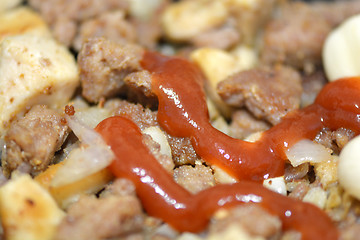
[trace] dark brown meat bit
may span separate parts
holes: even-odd
[[[80,70],[80,79],[82,86],[82,94],[89,102],[98,102],[104,98],[112,97],[120,93],[124,84],[123,80],[129,73],[141,70],[140,63],[139,63],[142,57],[143,50],[141,48],[134,45],[128,45],[124,46],[120,44],[100,38],[92,39],[85,43],[78,56],[78,62]]]
[[[127,235],[131,233],[138,232],[142,230],[144,220],[141,205],[138,199],[134,196],[111,196],[103,198],[97,198],[89,196],[82,196],[79,201],[70,206],[67,215],[61,223],[58,229],[56,240],[68,239],[87,240],[98,240]]]
[[[259,206],[249,203],[249,204],[236,207],[226,212],[225,216],[215,217],[215,221],[212,222],[210,226],[210,235],[218,232],[222,232],[232,226],[240,226],[247,233],[253,236],[260,236],[268,239],[277,235],[281,232],[281,223],[280,219],[276,216],[272,215],[264,209]]]
[[[299,108],[301,95],[302,91],[301,80],[299,73],[291,68],[278,66],[273,68],[264,68],[245,71],[238,73],[219,83],[217,90],[222,99],[228,104],[235,107],[242,107],[244,104],[252,114],[258,118],[266,120],[273,124],[277,124],[285,114],[293,110]]]
[[[148,127],[155,126],[159,126],[157,120],[157,112],[152,111],[149,109],[145,108],[140,104],[135,104],[122,100],[113,100],[109,101],[105,104],[105,108],[111,109],[109,110],[113,112],[113,115],[121,115],[129,117],[133,121],[134,121],[141,130],[143,130]],[[173,160],[176,166],[187,164],[194,164],[195,160],[199,159],[191,143],[190,138],[183,138],[171,136],[167,134],[166,135],[171,149]]]
[[[328,129],[324,129],[317,134],[314,140],[314,141],[323,145],[328,148],[332,149],[335,154],[339,154],[342,149],[345,145],[347,143],[355,136],[355,134],[352,130],[343,128],[339,128],[338,130],[332,131]]]
[[[310,72],[317,66],[321,64],[321,55],[322,47],[326,37],[332,28],[326,19],[312,10],[311,6],[305,3],[299,2],[292,2],[283,5],[279,16],[268,23],[265,29],[263,40],[263,47],[261,55],[262,61],[267,64],[283,63]]]
[[[301,98],[301,106],[304,107],[309,105],[313,103],[316,97],[320,91],[328,81],[327,80],[325,74],[322,70],[318,70],[311,74],[303,77],[302,84],[303,90]]]
[[[32,108],[24,117],[11,124],[10,128],[5,137],[6,148],[3,154],[2,163],[4,174],[9,178],[11,172],[24,164],[28,164],[31,168],[30,173],[34,175],[45,169],[51,162],[56,151],[59,150],[65,139],[69,131],[68,126],[64,124],[63,116],[57,112],[44,106],[37,105]]]
[[[124,81],[128,90],[126,92],[128,100],[135,102],[137,102],[149,108],[153,109],[157,107],[158,103],[157,97],[153,93],[151,89],[151,75],[148,71],[144,70],[136,72],[132,73],[131,73],[124,78]]]
[[[186,189],[190,192],[195,194],[196,193],[207,188],[211,187],[215,185],[215,179],[210,168],[200,164],[195,164],[195,167],[188,165],[184,165],[179,167],[174,170],[174,177],[175,181]]]
[[[229,135],[235,138],[242,139],[246,138],[248,136],[253,133],[265,131],[271,127],[270,124],[264,121],[256,119],[256,118],[247,111],[245,110],[236,110],[232,115],[232,120],[230,124],[230,131]]]
[[[346,0],[344,1],[336,1],[332,2],[320,1],[312,3],[311,4],[311,8],[318,14],[324,17],[331,25],[331,26],[335,27],[348,18],[356,14],[360,13],[360,1],[356,0]]]
[[[79,51],[83,43],[88,39],[98,37],[103,37],[112,41],[117,42],[123,44],[130,43],[134,43],[137,37],[136,32],[132,25],[125,18],[125,12],[118,10],[119,11],[107,12],[101,14],[95,18],[90,19],[85,21],[81,23],[77,36],[75,37],[73,47],[74,45],[75,50]]]
[[[215,29],[204,33],[202,33],[194,37],[192,40],[193,45],[197,47],[212,47],[222,49],[227,49],[233,46],[239,42],[240,40],[240,35],[236,28],[230,27],[223,27],[219,29]]]

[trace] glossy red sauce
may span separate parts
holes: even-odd
[[[360,78],[343,79],[329,84],[321,91],[314,104],[301,110],[289,113],[280,123],[264,133],[257,142],[251,143],[232,138],[215,129],[210,125],[203,87],[204,80],[200,72],[195,66],[184,59],[165,57],[156,53],[146,52],[141,65],[152,73],[152,89],[159,99],[158,120],[163,129],[174,136],[190,137],[196,151],[208,163],[218,165],[241,182],[230,185],[218,185],[193,195],[177,184],[155,159],[143,144],[141,132],[134,123],[124,117],[112,117],[101,122],[96,129],[111,147],[116,156],[110,168],[116,176],[131,179],[136,186],[136,190],[148,214],[162,219],[180,231],[201,231],[206,227],[210,218],[219,208],[252,202],[260,205],[281,218],[284,230],[296,230],[302,233],[302,239],[338,239],[338,232],[326,214],[313,205],[282,196],[266,189],[261,184],[253,182],[281,175],[284,170],[285,150],[298,141],[305,138],[312,139],[323,128],[335,129],[343,127],[353,130],[356,134],[360,134]]]
[[[218,185],[193,195],[177,184],[158,162],[143,143],[141,131],[132,121],[120,116],[105,119],[95,128],[111,147],[116,157],[110,167],[115,176],[130,179],[135,185],[137,194],[141,200],[144,208],[148,214],[162,219],[179,231],[185,231],[198,232],[204,229],[208,224],[209,220],[214,213],[221,208],[227,208],[246,203],[258,204],[266,209],[272,214],[279,216],[282,221],[283,230],[295,230],[301,233],[304,240],[323,239],[337,239],[338,235],[336,228],[326,214],[314,205],[306,203],[280,195],[265,188],[260,184],[248,181],[244,181],[230,185]]]
[[[285,150],[303,138],[313,139],[320,130],[325,127],[332,129],[343,127],[359,132],[360,128],[359,122],[360,110],[357,106],[360,102],[360,98],[355,97],[360,93],[360,79],[339,81],[325,88],[317,99],[316,103],[300,111],[296,111],[289,114],[280,123],[264,133],[260,140],[254,143],[247,142],[229,137],[210,125],[203,87],[203,78],[201,72],[191,63],[184,59],[167,57],[154,52],[146,52],[143,57],[142,67],[152,73],[152,89],[159,99],[158,118],[160,125],[171,135],[182,137],[190,137],[195,150],[200,157],[210,164],[218,166],[238,180],[244,180],[261,181],[267,178],[282,175],[284,170]],[[345,90],[347,97],[343,96]],[[358,98],[358,103],[354,102]]]

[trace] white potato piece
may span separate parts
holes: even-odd
[[[2,224],[4,229],[5,237],[8,240],[48,240],[53,239],[57,227],[63,218],[65,214],[57,205],[55,201],[50,194],[28,175],[22,175],[15,179],[12,179],[0,188],[0,212]]]
[[[0,12],[5,11],[9,9],[13,8],[19,5],[23,1],[21,0],[0,0]]]
[[[201,33],[209,30],[219,26],[224,23],[228,15],[228,11],[225,5],[222,1],[202,0],[198,0],[196,1],[183,1],[171,4],[165,11],[162,17],[162,23],[164,31],[167,37],[171,39],[181,41],[188,40],[197,35]]]
[[[0,44],[0,136],[13,118],[27,107],[37,104],[46,104],[52,107],[60,107],[67,103],[72,96],[79,83],[78,71],[74,57],[66,48],[50,38],[44,38],[32,35],[20,35],[16,36],[8,37]]]
[[[27,7],[20,7],[1,13],[0,14],[0,43],[6,36],[11,36],[23,34],[30,34],[47,37],[51,37],[51,32],[49,28],[45,22],[39,14]],[[0,3],[3,1],[1,0]]]
[[[285,181],[284,176],[279,176],[281,177],[270,178],[263,181],[263,186],[273,191],[283,195],[285,196],[287,195],[287,191]]]
[[[218,83],[224,80],[231,75],[237,72],[253,68],[257,64],[257,60],[256,55],[254,50],[248,47],[242,46],[238,46],[233,52],[232,54],[220,49],[212,48],[207,47],[198,49],[192,52],[190,57],[193,62],[200,67],[208,81],[206,83],[205,87],[208,95],[215,105],[219,110],[226,118],[230,117],[232,110],[226,103],[222,101],[216,90]]]
[[[331,82],[340,78],[358,76],[360,75],[360,15],[357,15],[350,18],[343,23],[336,29],[331,32],[326,39],[324,44],[323,51],[323,59],[325,71],[326,75]]]
[[[360,200],[360,183],[359,185],[360,179],[360,136],[357,136],[348,142],[342,150],[339,157],[338,170],[338,175],[340,183],[347,192],[356,198]]]
[[[325,207],[326,202],[327,198],[327,193],[320,187],[314,187],[316,188],[311,188],[304,197],[303,200],[304,202],[308,202],[313,204],[317,206],[321,209],[324,209]]]

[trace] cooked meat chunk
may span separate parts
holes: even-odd
[[[157,117],[157,112],[152,111],[148,108],[144,108],[141,104],[137,104],[131,103],[127,101],[118,99],[114,99],[106,102],[104,107],[109,109],[113,114],[111,115],[121,115],[127,117],[133,121],[142,131],[146,128],[153,126],[158,126]]]
[[[36,174],[45,169],[51,162],[56,151],[59,150],[65,139],[69,131],[63,116],[54,110],[42,105],[36,105],[22,118],[12,123],[5,137],[6,148],[2,158],[2,164],[4,173],[8,178],[11,172],[24,164],[30,165],[31,169],[31,174]]]
[[[131,101],[137,102],[140,103],[145,106],[150,108],[154,108],[157,107],[158,103],[157,98],[153,93],[151,89],[151,75],[148,71],[144,70],[140,71],[131,73],[124,78],[124,81],[128,90],[129,91],[126,91],[127,96],[126,97]]]
[[[232,226],[239,226],[243,229],[249,234],[253,236],[260,236],[268,239],[281,232],[281,223],[280,219],[276,216],[272,215],[264,209],[254,204],[248,204],[239,206],[234,208],[230,210],[232,211],[224,210],[225,212],[216,216],[214,220],[210,226],[210,235],[220,232],[224,232]]]
[[[194,167],[190,165],[184,165],[179,167],[174,170],[174,177],[175,181],[186,189],[190,192],[195,194],[196,193],[207,188],[211,187],[215,185],[215,179],[210,168],[205,166],[201,164],[195,164],[195,167]]]
[[[301,98],[301,106],[304,107],[309,105],[313,103],[316,97],[320,91],[328,81],[327,80],[325,74],[322,70],[319,70],[309,75],[304,76],[302,80],[302,84],[303,90]]]
[[[299,108],[301,95],[302,91],[301,80],[299,73],[291,68],[278,66],[274,68],[268,68],[254,69],[240,72],[219,83],[217,90],[222,99],[228,104],[235,107],[241,107],[244,105],[248,108],[251,113],[258,118],[266,120],[273,124],[277,124],[285,114],[293,110]]]
[[[240,40],[240,35],[238,31],[232,27],[222,27],[224,28],[216,29],[197,35],[192,40],[193,45],[197,47],[210,47],[223,49],[227,49],[233,46],[239,42]]]
[[[94,18],[92,18],[81,23],[78,33],[74,40],[74,48],[78,51],[80,50],[82,45],[87,39],[92,38],[99,37],[103,37],[109,40],[123,44],[130,43],[134,43],[136,40],[136,32],[131,23],[126,20],[124,11],[118,10],[119,11],[106,12]]]
[[[339,154],[341,150],[345,145],[348,141],[350,141],[354,136],[355,138],[355,134],[352,130],[344,128],[339,128],[338,130],[332,131],[328,129],[324,129],[316,135],[315,139],[314,140],[328,148],[332,149],[335,154]]]
[[[246,138],[248,136],[253,133],[264,131],[270,128],[270,124],[264,121],[256,119],[256,118],[247,111],[245,110],[236,110],[232,115],[232,120],[230,124],[230,131],[229,135],[235,138],[242,139]]]
[[[133,121],[138,125],[141,130],[143,130],[148,127],[154,126],[158,126],[157,117],[157,113],[150,110],[146,108],[139,104],[133,104],[123,100],[114,100],[108,101],[105,105],[105,107],[110,109],[114,115],[121,115],[129,117]],[[194,164],[198,157],[191,143],[190,138],[183,138],[171,136],[167,134],[167,138],[171,149],[173,160],[176,166],[187,164]]]
[[[80,79],[82,86],[82,94],[89,102],[98,102],[104,98],[112,97],[120,93],[123,87],[124,83],[123,79],[130,73],[141,69],[139,61],[141,60],[143,50],[135,45],[128,45],[124,46],[120,44],[100,38],[92,39],[85,43],[78,56],[78,63],[80,70]]]
[[[287,164],[285,167],[285,174],[284,172],[285,181],[287,182],[301,179],[306,176],[309,170],[309,163],[305,163],[295,167],[294,168],[291,164]]]
[[[317,14],[308,4],[300,2],[291,2],[288,4],[284,4],[280,12],[279,16],[268,23],[265,29],[263,37],[263,47],[261,55],[262,61],[268,64],[283,63],[309,72],[313,71],[314,67],[321,64],[321,55],[322,47],[326,37],[332,28],[330,24],[325,18]]]
[[[168,135],[168,141],[171,148],[173,159],[176,166],[178,166],[186,164],[194,164],[196,160],[200,159],[199,158],[199,157],[196,153],[191,143],[190,138],[173,137],[173,136]]]
[[[107,185],[103,191],[101,192],[100,197],[119,196],[135,196],[136,194],[135,190],[135,186],[130,180],[123,178],[116,178],[111,184]]]
[[[80,200],[69,207],[67,215],[62,222],[59,227],[57,235],[54,239],[59,240],[66,239],[89,240],[100,240],[124,235],[142,230],[144,220],[141,205],[138,199],[134,196],[111,196],[104,198],[97,198],[89,196],[82,196]]]
[[[115,10],[115,9],[127,11],[129,7],[129,2],[126,0],[60,0],[49,0],[45,1],[41,0],[29,0],[29,5],[38,10],[53,30],[57,39],[67,46],[71,46],[74,38],[77,32],[78,25],[81,21],[98,16],[102,13]],[[71,26],[71,30],[67,30],[67,26]]]
[[[348,0],[344,1],[335,1],[331,2],[321,1],[316,1],[312,3],[311,4],[311,8],[318,14],[324,17],[331,25],[331,26],[335,27],[349,17],[356,14],[360,13],[360,1],[356,0]]]

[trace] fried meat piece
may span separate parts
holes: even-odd
[[[109,101],[104,106],[112,111],[114,115],[122,115],[128,117],[137,124],[138,127],[142,130],[148,127],[155,126],[159,126],[157,119],[157,112],[152,111],[148,108],[144,108],[141,104],[134,104],[123,100],[116,99]],[[194,164],[199,158],[194,149],[191,143],[190,138],[184,138],[171,136],[167,133],[167,139],[171,149],[173,160],[176,166],[187,164]]]
[[[260,119],[264,119],[275,125],[279,122],[284,115],[293,110],[299,108],[302,90],[301,81],[301,77],[298,72],[291,68],[278,66],[274,68],[268,68],[254,69],[240,72],[219,83],[217,87],[218,92],[221,98],[228,104],[235,107],[241,107],[245,105],[253,115]]]
[[[300,2],[293,2],[285,5],[281,8],[279,16],[270,21],[265,28],[263,39],[263,46],[261,54],[261,60],[266,64],[273,64],[280,63],[292,66],[299,69],[304,69],[310,73],[316,66],[321,65],[321,55],[322,47],[327,35],[331,31],[332,27],[326,19],[311,9],[310,5]]]
[[[80,198],[80,200],[69,207],[67,215],[61,223],[56,237],[54,238],[57,240],[67,239],[88,240],[98,240],[127,235],[134,232],[142,231],[144,218],[140,202],[135,196],[116,196],[112,195],[104,198],[96,198],[92,196],[84,196]]]
[[[135,45],[128,45],[124,46],[120,44],[101,38],[94,38],[85,43],[78,56],[78,61],[80,72],[80,79],[82,86],[82,94],[89,102],[98,102],[102,99],[112,97],[120,93],[123,89],[124,82],[123,79],[130,73],[141,70],[140,63],[142,56],[143,50],[139,47]]]
[[[207,188],[211,187],[215,185],[215,179],[210,168],[201,164],[195,164],[195,166],[194,167],[189,165],[183,165],[179,167],[174,170],[174,177],[175,181],[186,189],[190,192],[195,194],[196,193]]]
[[[51,162],[56,151],[59,150],[68,135],[69,131],[63,116],[54,110],[42,105],[36,105],[22,118],[12,123],[5,137],[6,148],[3,154],[2,163],[4,173],[8,178],[11,172],[24,164],[31,166],[30,174],[36,174],[44,170]]]
[[[133,43],[137,40],[136,31],[130,22],[125,19],[125,12],[120,10],[116,11],[106,12],[94,18],[87,20],[83,21],[80,25],[78,33],[74,40],[73,47],[74,45],[75,50],[79,51],[83,43],[88,39],[98,37],[103,37],[107,39],[112,41],[117,42],[124,44],[129,43]]]
[[[272,215],[264,209],[254,204],[246,204],[230,209],[232,211],[226,210],[221,214],[215,215],[214,221],[210,224],[210,235],[219,234],[216,236],[222,236],[219,233],[223,233],[235,226],[235,227],[239,227],[251,236],[260,236],[265,238],[270,239],[275,236],[281,232],[281,220],[276,216]]]
[[[230,124],[230,131],[229,135],[235,138],[241,139],[245,138],[251,134],[264,131],[270,128],[271,126],[270,124],[264,121],[257,119],[247,111],[243,109],[242,109],[235,111],[232,115],[232,120]]]

